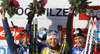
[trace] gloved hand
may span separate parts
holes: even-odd
[[[97,50],[92,53],[94,54],[99,54],[98,50]]]
[[[28,16],[27,20],[28,18],[28,24],[31,24],[34,17],[35,13],[30,11],[27,15]]]

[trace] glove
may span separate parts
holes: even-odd
[[[28,18],[28,24],[31,24],[34,17],[35,13],[34,13],[30,11],[27,15],[28,16],[27,20]]]
[[[98,50],[97,50],[92,53],[94,54],[99,54]]]

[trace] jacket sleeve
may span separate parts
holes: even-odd
[[[31,25],[30,24],[26,24],[26,28],[25,29],[29,30],[30,36],[30,43],[33,44],[33,32],[31,32]]]
[[[30,24],[26,24],[26,28],[25,29],[29,30],[29,31],[31,35],[31,25]]]
[[[66,26],[66,30],[67,40],[69,48],[70,53],[72,54],[73,49],[72,51],[73,43],[73,37],[72,33],[73,25],[73,14],[69,14],[68,17],[66,25],[67,24]]]
[[[14,39],[11,33],[8,23],[7,18],[6,19],[2,19],[3,25],[4,26],[5,38],[6,40],[11,53],[12,54],[16,54],[16,49],[17,51],[16,46],[15,42],[14,44]]]

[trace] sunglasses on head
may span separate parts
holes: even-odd
[[[57,33],[59,33],[55,30],[50,30],[49,33],[54,33],[52,32]]]
[[[30,34],[28,30],[21,30],[20,33],[25,34],[23,33]]]

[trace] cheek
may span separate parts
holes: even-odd
[[[77,43],[77,40],[74,40],[75,43]]]
[[[76,40],[73,41],[76,43]]]
[[[51,42],[51,40],[47,40],[49,41],[46,43],[50,44]]]
[[[83,39],[82,41],[84,44],[85,40],[85,39]]]
[[[25,41],[23,40],[25,39],[21,39],[21,42]]]
[[[31,39],[26,40],[29,42],[30,40]]]
[[[55,43],[58,43],[58,40],[55,40]]]
[[[82,39],[80,39],[78,40],[83,42],[84,40],[85,39],[80,38]]]
[[[26,39],[28,43],[30,40],[29,38]]]
[[[84,44],[85,40],[86,39],[80,39],[79,41],[83,44]]]
[[[77,41],[75,41],[75,44],[77,44]]]

